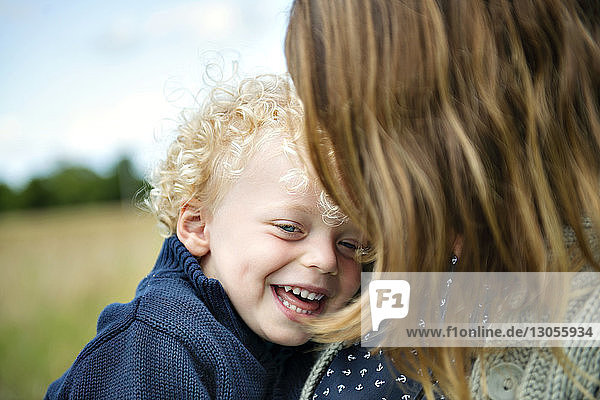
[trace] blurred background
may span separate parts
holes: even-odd
[[[97,316],[108,303],[130,301],[139,280],[151,270],[162,242],[153,219],[138,207],[145,194],[144,178],[162,157],[182,111],[197,106],[211,81],[269,72],[284,73],[283,39],[291,0],[227,0],[217,1],[139,0],[22,1],[0,0],[0,399],[41,399],[48,385],[69,367],[83,346],[94,336]]]

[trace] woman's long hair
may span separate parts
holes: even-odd
[[[445,271],[457,236],[464,239],[458,271],[573,271],[584,263],[599,268],[582,227],[582,218],[589,218],[597,229],[600,225],[600,7],[596,1],[542,0],[519,1],[499,0],[336,0],[296,0],[292,8],[286,40],[287,63],[306,113],[307,136],[313,162],[326,189],[349,216],[364,226],[376,257],[375,271]],[[470,349],[423,349],[415,363],[425,371],[429,368],[447,394],[460,399],[468,391],[464,375],[469,372],[473,355]],[[360,308],[358,302],[314,327],[324,341],[357,339],[360,331]],[[564,226],[574,229],[581,262],[574,262],[563,238]],[[395,360],[415,360],[398,348]],[[418,378],[427,385],[428,376]]]

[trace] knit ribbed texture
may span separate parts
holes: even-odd
[[[508,362],[518,365],[524,372],[516,393],[516,399],[536,400],[541,399],[547,400],[554,399],[583,399],[584,395],[574,384],[549,348],[511,348],[501,353],[488,356],[485,361],[486,377],[496,365]],[[586,281],[585,285],[581,282],[577,282],[577,287],[587,286],[592,292],[586,296],[568,302],[567,315],[569,321],[586,322],[594,322],[600,308],[600,281]],[[570,347],[563,349],[568,359],[584,372],[597,379],[600,375],[600,352],[597,347]],[[481,360],[476,360],[470,382],[472,393],[474,399],[490,399],[484,388],[482,380]],[[585,218],[582,225],[593,256],[598,260],[600,256],[600,248],[598,236],[592,229],[590,220]],[[593,398],[600,396],[599,382],[587,381],[577,370],[571,370],[578,380]],[[572,228],[566,227],[563,232],[566,246],[575,251],[572,247],[576,242],[576,236]],[[584,268],[591,271],[591,268]]]
[[[320,353],[319,357],[305,383],[300,396],[300,400],[312,400],[313,394],[317,386],[334,358],[343,347],[343,342],[338,343],[334,343],[330,345]]]
[[[265,342],[248,328],[237,314],[219,282],[204,275],[197,261],[175,237],[166,239],[153,271],[140,282],[134,299],[128,304],[111,304],[99,316],[97,335],[81,352],[69,370],[49,387],[46,399],[56,399],[280,399],[285,400],[297,398],[314,358],[307,346],[289,348]]]

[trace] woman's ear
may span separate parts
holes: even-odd
[[[207,213],[202,210],[198,207],[186,204],[181,209],[177,224],[177,236],[191,254],[197,257],[201,257],[205,255],[210,251],[209,236],[206,227],[206,221]]]
[[[464,239],[462,235],[461,234],[457,234],[453,245],[453,252],[456,257],[460,259],[462,252]]]

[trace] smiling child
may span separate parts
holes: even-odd
[[[215,212],[197,222],[197,210],[183,210],[177,226],[177,234],[180,240],[193,255],[199,258],[205,276],[219,280],[237,312],[248,326],[259,336],[272,342],[288,346],[297,346],[308,341],[308,334],[297,324],[303,319],[310,318],[324,311],[341,308],[356,291],[360,277],[360,270],[355,261],[355,251],[358,247],[359,232],[347,222],[339,225],[324,222],[320,197],[321,189],[314,183],[308,187],[291,192],[282,179],[287,173],[297,171],[287,155],[280,152],[283,145],[279,139],[271,139],[253,156],[237,181],[226,194]]]
[[[285,77],[264,76],[243,81],[239,86],[215,89],[200,112],[184,120],[165,160],[155,172],[148,203],[168,235],[153,270],[139,285],[134,299],[130,303],[109,305],[99,317],[97,336],[84,348],[68,371],[48,388],[47,398],[135,398],[254,399],[285,399],[296,398],[314,360],[305,343],[310,339],[301,322],[340,308],[357,292],[360,281],[360,269],[355,253],[361,248],[360,233],[328,198],[304,161],[304,151],[298,139],[302,129],[302,110]]]

